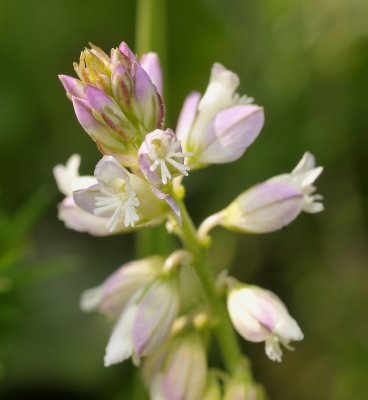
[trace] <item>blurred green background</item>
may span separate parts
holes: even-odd
[[[313,152],[326,170],[318,183],[318,191],[325,196],[326,212],[313,216],[305,214],[283,231],[264,236],[247,236],[216,230],[212,255],[216,269],[228,268],[242,280],[267,287],[281,296],[304,330],[306,340],[297,344],[295,353],[287,352],[281,365],[266,360],[262,345],[243,343],[244,351],[251,356],[256,378],[266,386],[271,400],[338,400],[368,398],[368,245],[368,139],[368,22],[368,2],[364,0],[202,0],[167,1],[167,69],[165,79],[167,93],[168,125],[174,128],[184,96],[192,89],[205,91],[212,62],[218,61],[238,73],[241,79],[240,93],[247,93],[266,109],[266,124],[261,135],[240,161],[192,173],[186,181],[188,206],[197,222],[226,205],[241,191],[253,184],[293,168],[306,149]],[[107,369],[101,363],[111,325],[101,317],[81,314],[78,307],[79,295],[83,290],[97,284],[120,265],[134,257],[132,235],[99,239],[67,230],[57,218],[56,205],[62,197],[57,191],[51,172],[54,165],[65,161],[74,152],[82,155],[82,174],[91,173],[99,155],[94,145],[79,125],[57,77],[58,73],[73,74],[72,65],[83,47],[92,41],[107,51],[124,40],[134,48],[135,2],[126,0],[104,2],[93,0],[0,1],[0,119],[1,123],[0,224],[0,399],[141,399],[141,384],[134,376],[129,362]]]

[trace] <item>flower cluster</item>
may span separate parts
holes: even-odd
[[[105,352],[105,365],[109,366],[131,358],[136,365],[142,364],[143,375],[152,399],[177,400],[226,399],[264,399],[263,389],[251,379],[248,363],[240,359],[228,368],[228,374],[209,369],[207,355],[209,333],[216,332],[220,337],[224,331],[215,326],[228,323],[217,314],[217,309],[226,311],[222,291],[215,289],[225,283],[228,314],[235,330],[245,339],[252,342],[265,342],[266,355],[273,361],[282,361],[281,345],[291,350],[289,342],[303,340],[303,333],[282,302],[275,294],[259,287],[238,282],[235,278],[220,276],[218,286],[204,272],[203,251],[210,243],[208,233],[217,226],[245,233],[261,234],[279,230],[293,221],[301,212],[316,213],[323,210],[322,197],[316,194],[314,183],[323,170],[316,166],[314,156],[307,151],[292,172],[276,176],[248,189],[222,210],[210,216],[195,230],[184,207],[182,180],[190,171],[214,164],[228,163],[239,159],[258,136],[264,124],[264,110],[249,97],[238,95],[239,77],[217,62],[213,65],[205,94],[193,92],[185,100],[175,132],[164,125],[163,80],[159,59],[155,53],[146,53],[139,60],[124,42],[108,55],[94,44],[82,51],[79,62],[73,65],[79,79],[61,74],[60,79],[74,108],[78,121],[95,143],[102,156],[95,168],[93,176],[79,176],[80,155],[73,155],[65,165],[57,165],[53,171],[59,190],[66,196],[59,206],[59,217],[68,228],[98,236],[116,234],[167,222],[168,231],[178,235],[186,250],[176,250],[169,257],[153,256],[125,264],[99,286],[86,291],[81,297],[81,309],[87,312],[97,311],[114,319],[115,324]],[[197,272],[206,296],[199,296],[192,309],[183,308],[182,293],[188,289],[180,271],[190,266]]]

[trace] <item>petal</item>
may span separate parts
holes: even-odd
[[[314,155],[309,152],[305,152],[302,158],[294,169],[293,168],[292,174],[298,174],[306,172],[315,167],[316,164]]]
[[[274,231],[282,228],[294,220],[302,210],[304,201],[304,195],[296,188],[292,185],[280,183],[265,182],[254,187],[239,196],[225,211],[224,217],[221,222],[223,226],[231,229],[254,233],[265,233]]]
[[[241,157],[245,151],[255,140],[263,127],[264,121],[264,115],[263,108],[253,105],[238,105],[226,109],[216,114],[215,118],[210,122],[203,134],[201,144],[202,150],[199,156],[199,161],[204,164],[223,163],[234,161]]]
[[[156,86],[157,90],[161,97],[163,97],[163,75],[161,66],[159,58],[157,53],[152,52],[144,53],[140,61],[141,66],[147,73],[154,85]]]
[[[129,183],[129,178],[130,174],[114,157],[110,156],[104,156],[97,164],[95,168],[94,174],[96,178],[100,184],[113,190],[119,190],[121,186],[122,180]]]
[[[188,137],[192,128],[197,113],[197,109],[201,94],[198,92],[192,92],[186,98],[181,111],[180,114],[176,130],[176,134],[179,140],[182,142],[184,150],[187,151]]]
[[[94,217],[94,212],[96,200],[96,197],[101,195],[101,187],[99,184],[91,187],[87,189],[83,189],[79,190],[73,192],[73,198],[76,205],[81,209],[90,214]],[[97,217],[105,221],[105,225],[107,221],[104,217]]]
[[[129,47],[125,42],[122,42],[119,46],[119,50],[132,62],[136,60],[136,57]]]
[[[245,339],[254,342],[260,342],[265,340],[270,336],[270,331],[264,326],[260,322],[253,314],[249,313],[247,305],[245,307],[241,294],[236,290],[232,290],[229,294],[227,300],[227,307],[229,314],[231,320],[235,328],[240,335]]]
[[[210,81],[206,90],[198,106],[198,110],[211,117],[221,110],[232,105],[233,103],[233,95],[240,83],[238,75],[227,69],[222,65],[216,62],[212,67]]]
[[[152,190],[156,197],[160,198],[158,199],[163,199],[167,203],[174,213],[175,216],[179,224],[181,225],[182,220],[181,219],[181,215],[180,208],[179,206],[171,195],[164,193],[158,189],[156,188],[152,188]]]
[[[72,96],[84,99],[84,84],[79,80],[69,76],[65,75],[60,75],[58,76],[66,91],[69,97],[73,97]]]
[[[132,356],[133,352],[132,330],[137,311],[137,307],[134,303],[128,306],[123,312],[120,318],[116,324],[113,331],[108,343],[105,354],[104,363],[106,367],[123,361],[127,359]]]
[[[91,107],[87,101],[76,97],[72,97],[72,100],[77,119],[84,129],[90,134],[99,129],[104,129],[104,126],[98,121],[96,119],[93,115]]]
[[[139,355],[147,355],[151,354],[160,346],[170,333],[171,327],[173,322],[177,316],[179,309],[178,289],[177,285],[174,281],[170,282],[163,282],[159,281],[152,285],[144,296],[139,302],[133,329],[133,340],[135,353]]]
[[[99,112],[103,112],[105,108],[117,109],[117,106],[114,100],[109,96],[102,90],[93,85],[87,84],[84,91],[86,99],[91,107]]]
[[[66,227],[73,230],[80,232],[85,232],[90,234],[94,236],[108,236],[112,234],[106,229],[106,219],[92,215],[82,209],[76,205],[72,197],[67,197],[63,202],[59,204],[58,209],[58,218],[63,221]]]
[[[84,311],[90,311],[98,309],[101,312],[109,316],[116,317],[120,314],[135,292],[143,286],[150,283],[159,273],[165,260],[159,256],[153,256],[147,258],[127,263],[122,266],[105,280],[101,285],[96,288],[90,289],[82,294],[82,300],[81,304]]]
[[[59,191],[66,196],[70,196],[73,191],[72,183],[79,175],[79,169],[81,158],[79,154],[73,154],[68,160],[65,166],[61,164],[56,165],[53,169],[53,174],[57,184]]]

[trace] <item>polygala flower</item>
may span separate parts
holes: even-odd
[[[146,285],[141,286],[134,294],[123,310],[115,326],[106,349],[105,358],[105,366],[109,366],[123,361],[131,357],[134,361],[139,362],[140,357],[147,356],[156,351],[159,347],[169,336],[173,323],[179,312],[180,302],[178,277],[176,273],[165,276],[160,276],[152,282]]]
[[[94,176],[80,176],[78,171],[79,169],[81,159],[78,154],[75,154],[70,157],[65,166],[61,164],[56,165],[53,170],[53,172],[58,188],[65,196],[64,200],[58,205],[58,218],[63,221],[66,227],[79,232],[87,232],[95,236],[104,236],[112,234],[106,229],[106,220],[107,219],[91,215],[77,206],[74,201],[73,196],[73,191],[87,188],[98,183],[97,182]]]
[[[190,328],[186,328],[184,331],[176,334],[153,355],[146,360],[144,367],[144,371],[145,379],[149,387],[151,400],[203,400],[206,388],[207,378],[207,364],[206,353],[202,339],[198,332]]]
[[[244,96],[240,97],[235,91],[239,85],[239,78],[236,74],[216,62],[212,68],[210,80],[205,93],[201,98],[199,93],[193,92],[186,99],[181,112],[176,132],[178,137],[181,141],[185,152],[192,152],[193,156],[188,161],[188,165],[193,169],[200,168],[210,164],[217,164],[231,162],[240,158],[257,137],[261,130],[264,122],[264,115],[263,108],[250,103],[254,100]]]
[[[165,131],[157,129],[147,135],[140,148],[138,154],[139,165],[144,175],[153,185],[158,186],[165,185],[175,177],[182,175],[187,176],[190,168],[184,164],[184,158],[192,156],[192,153],[185,153],[182,151],[181,144],[171,129]]]
[[[232,282],[228,291],[227,306],[230,318],[236,330],[243,338],[252,342],[265,342],[265,350],[268,357],[273,361],[281,362],[282,358],[282,350],[280,344],[289,349],[293,349],[289,346],[290,341],[299,341],[303,339],[303,334],[297,322],[290,316],[286,307],[280,299],[272,292],[253,285],[246,285],[236,282]]]
[[[124,166],[137,167],[137,151],[146,134],[157,128],[162,128],[164,120],[164,109],[162,99],[158,92],[162,92],[162,73],[157,55],[150,53],[142,57],[143,65],[141,65],[124,41],[119,47],[111,50],[110,57],[97,46],[91,44],[91,49],[82,50],[79,63],[75,63],[74,68],[80,80],[64,75],[59,76],[68,96],[72,101],[77,118],[81,125],[96,143],[98,148],[103,154],[112,155],[120,161]]]
[[[101,285],[91,289],[86,290],[82,295],[80,305],[82,310],[86,312],[97,311],[111,317],[118,317],[134,294],[139,289],[153,281],[159,274],[164,264],[164,259],[159,256],[152,256],[147,258],[135,261],[129,262],[121,267],[105,280]]]
[[[154,225],[163,221],[167,214],[168,209],[166,203],[156,197],[152,192],[150,185],[143,179],[138,176],[134,175],[124,168],[120,164],[116,159],[111,156],[104,156],[96,166],[94,174],[98,184],[82,190],[74,191],[74,199],[76,204],[81,208],[91,214],[107,218],[106,227],[109,232],[118,232],[137,227]]]
[[[315,167],[315,160],[313,155],[307,152],[291,173],[279,175],[268,180],[249,189],[237,197],[228,207],[206,219],[202,224],[199,230],[199,236],[203,239],[213,227],[220,225],[232,230],[250,233],[267,233],[281,229],[290,223],[303,211],[310,213],[315,213],[323,211],[322,197],[314,193],[316,189],[313,183],[322,172],[323,167]]]

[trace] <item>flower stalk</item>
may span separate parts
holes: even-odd
[[[241,351],[237,339],[226,310],[226,306],[217,292],[214,277],[208,265],[207,258],[207,249],[200,242],[197,235],[197,231],[182,199],[175,198],[180,208],[182,220],[181,232],[180,237],[183,242],[184,246],[193,256],[192,263],[200,280],[206,296],[207,301],[213,314],[217,320],[214,328],[216,335],[227,371],[231,374],[237,369],[241,356]]]

